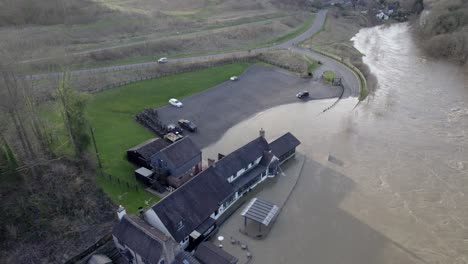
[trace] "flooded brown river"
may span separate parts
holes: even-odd
[[[389,263],[468,263],[468,79],[457,66],[423,57],[413,43],[405,23],[386,27],[378,27],[361,30],[355,37],[355,47],[365,55],[364,61],[379,80],[379,89],[365,101],[356,106],[356,99],[343,100],[329,112],[321,113],[334,100],[324,100],[280,106],[258,114],[232,128],[216,143],[204,150],[205,157],[215,157],[218,152],[227,152],[255,137],[262,126],[266,131],[268,139],[272,139],[287,131],[294,133],[302,142],[299,151],[307,156],[299,184],[286,204],[268,237],[252,249],[254,256],[253,263],[354,263],[358,264]]]

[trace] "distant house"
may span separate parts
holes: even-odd
[[[173,187],[177,188],[201,171],[202,159],[202,152],[190,138],[191,137],[184,137],[184,138],[163,148],[151,156],[151,167],[152,167],[156,177],[162,182]]]
[[[387,16],[383,11],[380,11],[377,15],[376,13],[376,17],[381,20],[388,20],[389,18],[388,14]]]
[[[209,242],[204,242],[199,245],[194,254],[194,255],[201,263],[206,264],[236,264],[239,260],[222,249]]]
[[[129,263],[150,264],[156,264],[171,263],[175,258],[175,251],[179,249],[178,245],[173,239],[154,227],[147,224],[144,220],[137,216],[129,215],[124,212],[119,212],[119,222],[113,227],[113,237],[114,243],[119,251]]]
[[[131,162],[140,167],[144,167],[150,169],[151,169],[151,156],[158,152],[162,149],[170,145],[168,141],[158,138],[154,138],[146,141],[138,145],[127,150],[127,159]]]
[[[179,243],[182,248],[193,248],[212,234],[216,227],[218,218],[246,193],[268,178],[275,177],[279,170],[279,164],[294,156],[296,147],[301,143],[292,134],[288,133],[269,144],[262,135],[231,153],[223,157],[207,169],[194,177],[189,181],[154,205],[144,213],[145,219],[153,226],[159,229]]]

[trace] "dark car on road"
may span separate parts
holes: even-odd
[[[309,97],[309,92],[307,91],[303,91],[301,92],[300,92],[297,94],[296,95],[297,98],[302,99]]]
[[[197,126],[191,121],[184,119],[180,119],[178,122],[179,126],[191,132],[195,132],[197,130]]]

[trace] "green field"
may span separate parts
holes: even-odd
[[[207,89],[227,80],[231,76],[240,74],[248,67],[249,63],[237,63],[188,73],[173,75],[161,78],[134,83],[102,92],[92,95],[87,108],[87,114],[93,128],[105,175],[111,175],[113,180],[109,180],[109,176],[102,177],[98,175],[97,180],[99,185],[112,199],[116,204],[120,204],[126,207],[128,211],[134,213],[138,211],[138,207],[150,205],[159,199],[148,193],[136,181],[133,174],[134,166],[126,160],[125,153],[127,149],[155,136],[154,134],[136,122],[132,117],[147,107],[158,107],[166,104],[171,97],[180,99]],[[60,115],[56,112],[46,114],[52,122],[60,121]],[[126,187],[129,182],[130,188]],[[135,186],[139,186],[137,191]]]
[[[307,72],[310,73],[312,73],[315,69],[319,67],[320,65],[318,61],[307,56],[304,56],[304,57],[308,62]]]
[[[332,71],[324,71],[323,73],[323,77],[330,80],[336,77],[336,74]]]

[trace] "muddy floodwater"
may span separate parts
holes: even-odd
[[[355,47],[365,55],[364,60],[380,82],[376,93],[356,107],[357,99],[344,99],[328,112],[321,112],[335,100],[320,100],[279,106],[260,113],[234,126],[216,143],[204,150],[205,158],[216,156],[218,152],[226,153],[257,136],[258,129],[264,128],[268,139],[272,139],[287,131],[294,133],[303,143],[298,150],[306,156],[304,168],[298,184],[266,239],[252,247],[253,263],[354,263],[358,264],[391,263],[468,263],[468,79],[457,66],[424,57],[413,43],[405,23],[387,27],[378,27],[361,30],[354,38]]]

